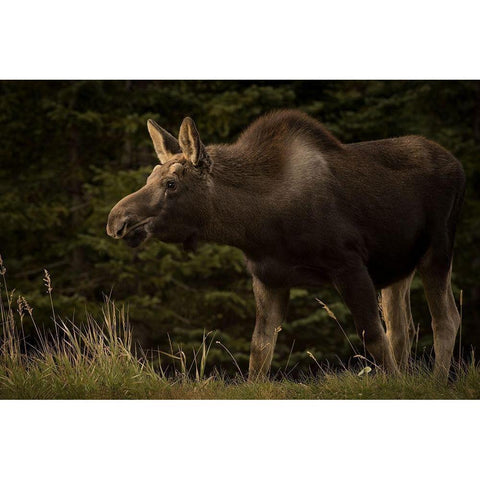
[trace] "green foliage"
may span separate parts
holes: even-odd
[[[97,314],[104,294],[127,306],[135,335],[144,348],[170,349],[167,333],[188,351],[201,340],[204,331],[216,330],[216,338],[233,353],[241,368],[246,370],[255,310],[250,279],[244,268],[243,253],[231,247],[205,244],[194,254],[183,252],[182,247],[151,241],[134,251],[104,235],[108,211],[123,196],[140,187],[156,162],[145,125],[150,117],[176,135],[183,116],[194,116],[205,143],[230,142],[258,115],[276,108],[299,108],[319,119],[345,143],[411,134],[421,134],[442,144],[456,155],[465,166],[468,182],[465,208],[459,229],[454,269],[455,291],[464,290],[463,346],[480,344],[480,287],[475,270],[479,268],[480,212],[480,87],[478,82],[370,81],[92,81],[18,82],[0,81],[0,251],[15,282],[16,292],[30,299],[39,322],[51,323],[50,305],[42,283],[43,267],[51,272],[57,310],[65,316],[77,318],[84,309]],[[273,367],[301,372],[312,365],[306,351],[318,358],[336,364],[354,354],[347,337],[358,351],[362,350],[348,311],[331,288],[317,290],[293,289],[288,320],[278,338]],[[431,346],[430,320],[419,281],[414,281],[412,296],[415,322],[421,323],[418,351]],[[235,371],[228,353],[218,348],[213,354],[221,368]],[[317,297],[329,305],[346,334],[317,304]]]

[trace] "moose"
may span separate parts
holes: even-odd
[[[421,277],[432,320],[435,358],[434,373],[447,378],[460,319],[451,288],[452,256],[455,232],[465,190],[465,176],[460,162],[440,145],[419,135],[343,144],[315,119],[297,110],[282,110],[269,113],[257,119],[231,144],[204,145],[193,120],[187,116],[181,124],[178,139],[149,119],[147,125],[159,163],[152,171],[143,187],[120,200],[108,214],[107,234],[135,247],[151,236],[165,242],[182,243],[185,249],[194,249],[198,241],[217,242],[237,247],[244,252],[248,269],[251,274],[256,306],[256,321],[251,344],[249,379],[268,376],[279,328],[286,316],[290,289],[295,286],[316,287],[329,283],[335,287],[351,312],[358,334],[379,368],[394,374],[404,371],[408,364],[414,333],[410,304],[410,286],[416,270]],[[381,290],[381,313],[376,291]]]

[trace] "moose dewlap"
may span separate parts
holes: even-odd
[[[148,129],[160,164],[155,167],[143,187],[119,201],[110,212],[106,232],[114,238],[123,238],[132,248],[151,236],[167,242],[182,242],[186,248],[194,248],[198,241],[213,241],[238,247],[245,253],[248,268],[252,275],[256,307],[256,324],[252,339],[249,373],[251,379],[267,374],[270,368],[278,328],[286,316],[290,287],[333,284],[351,311],[357,331],[377,363],[390,372],[396,372],[407,365],[413,334],[413,322],[410,311],[409,290],[413,275],[418,270],[423,282],[432,318],[435,355],[435,372],[444,377],[448,372],[460,319],[451,289],[450,280],[455,230],[466,186],[462,165],[447,151],[437,144],[422,137],[412,136],[344,145],[314,119],[298,111],[277,111],[259,118],[243,132],[234,144],[204,146],[192,118],[184,118],[178,140],[150,119]],[[381,289],[386,332],[379,317],[376,289]]]

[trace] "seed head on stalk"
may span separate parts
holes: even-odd
[[[44,283],[47,288],[47,292],[50,298],[51,307],[52,311],[54,324],[55,326],[55,330],[57,330],[55,311],[53,303],[52,294],[53,289],[49,272],[45,269],[44,270],[44,278],[43,276]]]

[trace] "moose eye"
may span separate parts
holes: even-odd
[[[177,186],[176,185],[175,181],[171,180],[170,180],[168,181],[167,181],[166,185],[168,189],[173,189]]]

